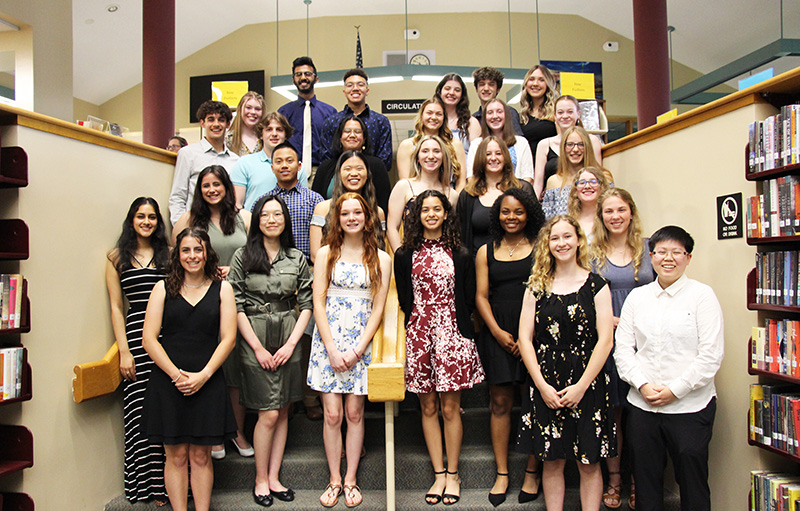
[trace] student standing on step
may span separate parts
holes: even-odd
[[[242,381],[242,403],[248,408],[258,410],[258,420],[253,433],[256,468],[254,499],[257,504],[267,507],[273,503],[273,498],[283,501],[294,501],[294,492],[281,483],[279,477],[288,430],[288,412],[290,403],[302,399],[304,390],[302,354],[298,344],[312,315],[311,273],[305,255],[295,248],[288,208],[279,197],[268,195],[256,201],[246,246],[234,252],[227,280],[233,285],[237,308],[237,321],[241,338],[237,355],[241,357]]]
[[[407,217],[403,243],[396,253],[394,263],[398,300],[404,313],[407,338],[406,387],[409,392],[418,394],[421,406],[423,432],[435,475],[434,483],[424,498],[429,505],[442,501],[446,505],[452,505],[460,499],[460,481],[458,467],[463,434],[460,413],[461,392],[484,380],[484,374],[473,339],[474,335],[471,316],[475,294],[475,276],[471,252],[461,245],[454,213],[449,199],[441,191],[430,189],[418,194]],[[447,456],[447,468],[443,461],[442,434],[438,414],[440,407],[444,421],[444,443]]]
[[[613,327],[611,294],[605,281],[599,275],[590,272],[588,245],[578,222],[565,214],[550,219],[540,231],[535,249],[534,264],[524,297],[519,327],[519,350],[533,383],[530,389],[530,399],[523,403],[518,442],[519,451],[536,455],[543,463],[543,485],[546,507],[549,511],[563,510],[565,490],[564,469],[567,458],[576,461],[579,470],[581,508],[585,511],[598,511],[602,500],[603,480],[599,460],[616,455],[616,436],[608,389],[608,379],[603,367],[613,345]]]
[[[307,382],[311,388],[320,392],[324,411],[323,437],[331,480],[319,500],[324,507],[334,507],[343,493],[347,507],[355,507],[362,502],[362,492],[355,481],[364,439],[364,408],[367,391],[367,368],[371,362],[372,338],[380,325],[391,276],[391,257],[378,248],[372,209],[359,194],[349,192],[340,196],[333,207],[328,231],[315,257],[313,295],[316,323],[309,362]],[[341,476],[342,430],[343,416],[347,422],[345,449],[347,470],[343,481]]]

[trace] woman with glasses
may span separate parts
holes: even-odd
[[[590,245],[593,240],[593,233],[599,196],[608,189],[608,182],[602,170],[595,167],[585,167],[576,175],[570,190],[568,205],[568,213],[578,221]]]
[[[384,211],[388,211],[389,196],[392,190],[387,169],[382,160],[372,154],[372,147],[367,127],[362,119],[355,115],[348,115],[341,120],[334,134],[331,145],[331,158],[321,163],[312,184],[312,190],[317,192],[325,199],[331,199],[333,195],[334,179],[337,169],[337,163],[341,154],[347,151],[359,151],[362,155],[370,170],[378,204]]]
[[[593,269],[608,281],[611,292],[614,327],[616,329],[625,299],[633,289],[652,282],[655,276],[649,253],[647,249],[648,241],[642,237],[641,223],[638,214],[636,205],[630,193],[620,188],[610,188],[601,194],[595,211],[594,236],[591,251]],[[618,456],[606,459],[608,471],[608,481],[603,497],[605,506],[614,510],[621,506],[621,459],[623,440],[621,427],[623,410],[629,386],[619,378],[613,356],[609,356],[606,362],[605,369],[610,378],[610,394],[618,436]],[[635,503],[635,489],[632,477],[629,505],[633,510]]]
[[[551,176],[557,173],[560,154],[565,154],[561,149],[562,139],[567,129],[580,125],[580,107],[577,99],[570,95],[562,95],[556,99],[554,116],[557,135],[542,140],[538,143],[535,153],[534,187],[538,197],[540,197]],[[590,136],[593,155],[599,168],[602,163],[602,156],[601,152],[602,140],[594,135]]]

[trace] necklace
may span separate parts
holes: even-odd
[[[505,238],[503,238],[503,240],[506,244],[506,248],[510,257],[512,257],[514,252],[525,239],[525,237],[522,237],[513,248],[514,249],[510,248],[510,244],[507,242]]]
[[[195,289],[203,287],[203,286],[207,280],[208,279],[203,279],[203,281],[198,285],[190,285],[184,282],[183,285],[184,287]]]

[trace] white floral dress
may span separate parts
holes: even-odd
[[[361,264],[338,261],[334,267],[332,279],[327,291],[326,306],[326,313],[332,337],[338,349],[343,352],[348,351],[356,347],[372,312],[373,297],[370,288],[366,268]],[[327,393],[348,393],[362,395],[368,394],[367,368],[371,361],[371,343],[352,369],[339,373],[332,369],[327,351],[321,338],[317,327],[315,327],[312,343],[307,378],[308,385],[315,390]]]
[[[543,460],[569,459],[585,463],[597,463],[601,458],[616,457],[616,432],[608,389],[609,377],[602,369],[584,395],[576,409],[551,409],[545,403],[540,393],[529,378],[529,391],[523,400],[518,442],[518,450],[535,456]],[[534,346],[543,377],[557,391],[578,382],[585,370],[597,342],[596,315],[593,298],[606,284],[605,279],[591,272],[578,292],[562,295],[550,293],[537,294]]]

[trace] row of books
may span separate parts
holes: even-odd
[[[758,470],[750,472],[751,478],[750,511],[795,511],[800,510],[800,475],[786,473]]]
[[[24,302],[23,298],[24,292],[24,280],[22,275],[16,274],[0,274],[0,329],[10,329],[22,327],[23,310]]]
[[[752,173],[776,168],[800,162],[800,104],[782,106],[779,114],[769,117],[763,121],[755,121],[749,125],[749,140],[748,171]]]
[[[795,455],[800,452],[800,442],[798,442],[798,428],[800,424],[800,395],[796,386],[785,384],[770,384],[752,383],[750,387],[750,403],[749,434],[752,441]]]
[[[788,306],[800,306],[800,283],[798,279],[798,272],[800,261],[800,254],[796,251],[774,251],[770,252],[757,252],[755,259],[756,278],[755,289],[755,303]]]
[[[21,397],[23,372],[25,363],[23,347],[0,348],[0,367],[2,370],[0,373],[0,389],[2,392],[0,395],[0,401]]]
[[[800,176],[786,176],[762,181],[762,194],[750,197],[746,204],[746,212],[747,234],[749,238],[759,238],[781,236],[790,236],[800,234]]]
[[[763,327],[752,327],[752,336],[751,367],[768,372],[800,378],[800,321],[784,319],[765,318]]]

